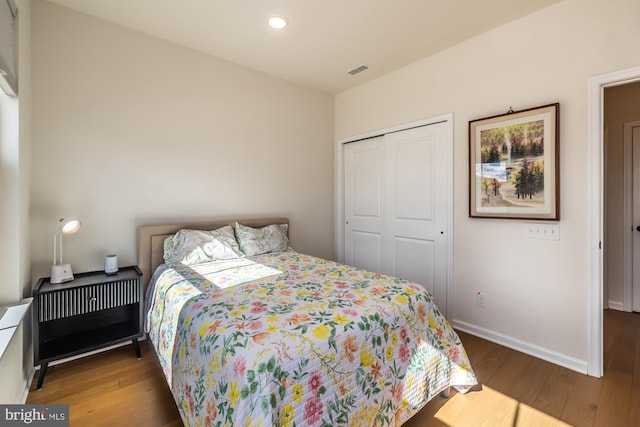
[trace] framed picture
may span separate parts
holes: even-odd
[[[542,220],[559,220],[559,104],[555,103],[525,110],[513,111],[500,115],[469,121],[469,155],[470,161],[469,216],[473,217]]]

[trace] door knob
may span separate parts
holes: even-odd
[[[640,226],[638,226],[637,228],[636,226],[636,231],[640,232]]]

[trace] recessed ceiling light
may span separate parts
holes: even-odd
[[[273,15],[269,17],[268,22],[271,27],[275,29],[282,29],[286,27],[288,23],[288,19],[286,16],[282,15]]]

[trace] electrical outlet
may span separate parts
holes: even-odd
[[[485,293],[480,291],[478,291],[476,295],[476,306],[483,308],[486,308],[486,299],[487,297]]]
[[[559,224],[533,223],[525,223],[525,236],[529,238],[543,239],[548,240],[560,240],[559,231]]]

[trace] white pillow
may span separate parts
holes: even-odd
[[[274,224],[261,228],[254,228],[242,225],[236,222],[235,229],[236,238],[238,242],[241,251],[247,256],[256,255],[273,252],[280,252],[286,250],[288,246],[288,224]]]
[[[164,242],[164,255],[165,263],[172,266],[180,264],[187,265],[193,265],[217,260],[232,259],[242,257],[243,255],[235,238],[234,232],[232,227],[228,225],[215,230],[209,231],[182,229],[172,236],[166,238]]]

